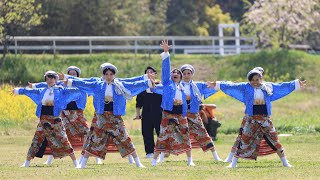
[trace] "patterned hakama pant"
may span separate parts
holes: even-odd
[[[187,118],[182,116],[182,114],[171,114],[167,112],[163,111],[162,119],[160,127],[160,133],[156,143],[154,151],[157,152],[163,152],[178,155],[187,152],[191,150],[191,144],[189,134],[189,130]]]
[[[44,154],[44,152],[47,146],[51,149],[53,157],[56,158],[61,158],[69,155],[73,153],[73,149],[69,141],[67,136],[66,131],[62,123],[61,117],[57,117],[48,115],[41,115],[37,128],[27,155],[30,158],[38,157],[42,158]]]
[[[192,148],[197,148],[201,147],[204,152],[205,150],[205,152],[212,149],[215,149],[214,144],[211,138],[207,132],[200,117],[198,113],[197,114],[191,113],[188,112],[187,115],[188,123],[189,127],[190,137],[192,145]]]
[[[253,116],[247,116],[244,118],[245,124],[244,122],[243,128],[241,132],[239,141],[237,149],[235,155],[235,157],[237,157],[256,160],[259,153],[260,149],[261,140],[264,139],[269,146],[275,151],[279,150],[283,151],[284,150],[278,139],[277,133],[269,116],[255,115]]]
[[[85,151],[92,155],[96,156],[105,160],[105,156],[108,151],[107,147],[111,141],[114,143],[120,153],[122,157],[127,157],[126,156],[131,154],[136,150],[126,130],[123,119],[119,116],[115,116],[112,112],[105,111],[104,114],[96,114],[97,120],[95,126],[90,128],[91,133],[89,133],[89,143],[84,145]]]

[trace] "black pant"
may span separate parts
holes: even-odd
[[[158,115],[154,115],[151,117],[142,117],[142,133],[144,142],[145,150],[146,154],[153,153],[154,153],[154,148],[155,144],[154,139],[154,128],[158,137],[160,132],[160,127],[162,116],[163,115],[157,116]]]

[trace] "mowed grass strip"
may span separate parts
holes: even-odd
[[[259,157],[257,161],[239,160],[238,168],[234,169],[228,169],[224,167],[229,163],[217,162],[214,161],[210,152],[204,153],[199,148],[192,151],[194,161],[197,167],[188,167],[186,164],[186,155],[175,156],[171,155],[164,163],[160,163],[157,167],[151,167],[151,160],[145,158],[142,136],[132,136],[135,145],[142,162],[147,168],[145,169],[139,169],[134,166],[129,164],[126,158],[122,159],[118,153],[107,154],[104,165],[95,165],[94,158],[90,158],[86,169],[82,170],[74,168],[72,162],[68,156],[63,159],[56,159],[51,167],[42,164],[46,159],[35,158],[31,163],[31,167],[27,168],[18,167],[24,162],[27,151],[31,142],[32,136],[0,136],[0,140],[1,144],[0,149],[0,173],[1,179],[100,179],[197,179],[211,179],[213,178],[226,179],[317,179],[320,175],[320,152],[319,150],[320,146],[319,142],[320,138],[318,135],[297,135],[288,137],[279,137],[285,149],[286,156],[294,168],[288,168],[282,167],[282,164],[276,154],[263,157]],[[235,135],[219,135],[220,139],[216,142],[216,148],[221,158],[226,158],[236,136]],[[79,152],[77,152],[77,157],[79,157]]]

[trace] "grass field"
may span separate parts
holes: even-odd
[[[143,164],[148,168],[144,169],[139,169],[134,166],[127,163],[127,159],[122,159],[118,153],[107,154],[106,160],[104,160],[104,165],[95,165],[93,158],[90,158],[86,169],[80,170],[73,167],[71,160],[67,157],[63,159],[55,160],[52,166],[43,165],[44,159],[37,158],[31,161],[31,167],[27,168],[18,167],[24,162],[27,151],[31,142],[32,136],[22,136],[17,135],[13,136],[0,136],[0,140],[1,144],[0,149],[0,179],[214,179],[310,179],[319,179],[320,175],[320,143],[320,136],[316,135],[296,135],[288,137],[279,137],[285,149],[286,156],[294,168],[287,168],[283,167],[277,155],[275,154],[263,157],[259,157],[257,161],[239,160],[238,169],[225,169],[226,163],[214,161],[210,152],[204,153],[199,148],[192,151],[196,167],[188,167],[186,164],[186,155],[174,156],[170,156],[164,163],[160,164],[156,167],[151,167],[151,160],[144,158],[144,153],[142,140],[142,136],[132,136],[134,142],[141,160]],[[216,148],[221,158],[226,158],[236,135],[220,135],[219,140],[215,142]],[[76,156],[80,157],[78,151]]]
[[[197,167],[187,167],[185,155],[169,157],[166,162],[156,167],[151,167],[151,160],[144,158],[144,150],[141,133],[141,122],[132,120],[135,110],[135,100],[127,101],[127,114],[123,118],[141,159],[148,169],[138,169],[127,163],[127,159],[122,159],[119,154],[108,154],[104,165],[95,165],[93,159],[89,160],[88,169],[82,170],[74,169],[71,160],[67,158],[55,161],[52,167],[43,165],[44,159],[35,159],[31,164],[31,168],[18,168],[23,163],[38,121],[35,115],[36,106],[27,96],[10,96],[9,91],[13,88],[12,83],[16,86],[25,86],[27,81],[37,82],[42,80],[42,73],[49,69],[63,70],[70,65],[76,65],[82,68],[85,76],[100,76],[98,68],[102,62],[110,62],[125,70],[119,73],[119,77],[129,77],[139,75],[144,67],[151,64],[160,70],[160,63],[158,55],[106,54],[84,55],[60,55],[56,57],[48,55],[28,55],[8,56],[0,68],[0,98],[0,180],[5,179],[152,179],[286,179],[320,179],[320,100],[319,89],[320,85],[318,81],[320,64],[319,57],[295,51],[263,51],[255,54],[235,56],[220,57],[208,55],[175,55],[172,59],[172,67],[179,67],[185,63],[193,64],[197,70],[195,79],[204,81],[213,79],[237,81],[243,80],[248,69],[257,66],[263,66],[267,72],[266,81],[288,81],[300,77],[308,80],[307,88],[299,92],[295,92],[273,103],[272,118],[274,125],[279,133],[290,133],[294,136],[286,137],[279,137],[286,150],[286,154],[294,168],[284,168],[276,154],[260,158],[256,161],[250,161],[240,160],[237,169],[226,169],[227,163],[213,162],[211,153],[204,153],[199,149],[193,151],[193,157]],[[244,105],[220,92],[207,99],[204,103],[217,103],[216,116],[222,124],[218,131],[218,140],[215,144],[221,158],[226,158],[234,141],[243,116]],[[85,115],[90,123],[94,110],[92,103],[92,98],[88,98]]]

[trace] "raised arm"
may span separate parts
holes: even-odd
[[[162,83],[165,84],[169,83],[170,79],[170,56],[169,51],[170,45],[169,47],[168,42],[167,40],[163,40],[161,44],[162,49],[163,47],[164,52],[160,54],[160,55],[162,59]]]
[[[300,88],[300,81],[298,80],[294,80],[294,81],[279,83],[272,83],[272,87],[273,89],[272,93],[274,93],[270,96],[270,100],[273,101],[277,100],[289,94],[295,90],[299,90]]]

